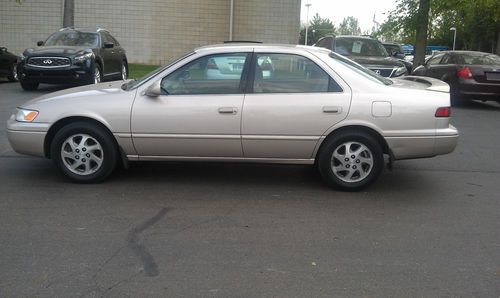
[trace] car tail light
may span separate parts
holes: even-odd
[[[210,59],[207,64],[207,69],[218,69],[218,67],[216,63],[211,59]]]
[[[449,107],[440,107],[436,110],[435,115],[435,117],[450,117],[451,115],[451,108]]]
[[[459,78],[471,78],[472,76],[472,74],[469,68],[468,67],[464,67],[457,70],[456,75]]]

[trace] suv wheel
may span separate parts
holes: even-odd
[[[28,82],[21,79],[20,81],[21,87],[24,89],[22,90],[31,91],[36,90],[38,88],[39,84],[38,82]]]
[[[89,183],[100,182],[107,178],[113,171],[116,167],[118,155],[116,146],[111,136],[106,130],[95,124],[84,122],[76,122],[65,126],[57,132],[51,144],[51,157],[57,167],[66,178],[78,183]]]
[[[375,181],[379,177],[383,167],[383,152],[380,144],[371,135],[364,133],[345,131],[327,140],[320,152],[318,158],[318,166],[321,174],[326,183],[335,188],[348,191],[357,191],[366,187]]]
[[[127,80],[128,76],[127,64],[124,60],[122,63],[121,70],[121,76],[122,80]]]
[[[18,80],[17,64],[15,63],[14,63],[11,68],[11,74],[12,75],[8,76],[8,80],[11,82],[19,81]]]

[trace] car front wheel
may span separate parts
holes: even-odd
[[[118,155],[116,147],[112,135],[98,125],[85,122],[76,122],[63,127],[57,132],[51,144],[51,157],[57,167],[64,176],[73,181],[79,183],[91,183],[100,182],[107,178],[113,171],[116,167]]]
[[[343,132],[326,140],[320,151],[318,158],[318,166],[322,177],[329,185],[335,188],[348,191],[357,191],[366,187],[375,181],[379,177],[383,167],[383,152],[381,146],[374,137],[367,133],[351,131],[353,132]]]
[[[14,63],[11,68],[11,75],[7,77],[10,82],[14,82],[18,81],[18,78],[17,65],[18,64]]]

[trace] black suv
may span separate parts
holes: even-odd
[[[384,77],[396,77],[408,74],[407,68],[403,62],[389,55],[381,42],[371,37],[359,36],[325,36],[319,40],[314,46],[323,47],[347,57],[364,66]]]
[[[23,90],[35,90],[40,83],[55,84],[95,84],[108,79],[127,79],[128,65],[125,51],[114,37],[106,30],[99,28],[91,29],[87,28],[81,29],[64,28],[48,37],[45,42],[41,41],[37,43],[38,47],[26,49],[22,55],[18,67],[18,76]]]

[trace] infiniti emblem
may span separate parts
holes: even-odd
[[[50,64],[48,65],[52,64],[53,61],[51,59],[47,59],[42,62],[45,64]]]
[[[379,75],[380,75],[381,71],[380,73],[380,70],[376,69],[378,70],[375,70],[375,73]],[[44,62],[45,64],[45,61]]]

